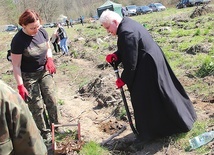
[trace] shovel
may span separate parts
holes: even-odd
[[[124,91],[122,87],[120,88],[119,88],[121,93],[122,99],[124,104],[128,119],[130,126],[133,132],[137,137],[138,135],[138,133],[133,124],[130,112],[128,106]],[[112,62],[113,65],[112,65],[114,69],[115,75],[116,73],[116,78],[119,79],[120,78],[119,73],[119,71],[116,65],[115,61]]]

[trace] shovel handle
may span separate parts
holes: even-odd
[[[135,135],[138,135],[138,133],[133,124],[130,112],[128,106],[127,102],[123,88],[122,86],[121,88],[119,88],[121,93],[122,99],[124,103],[125,108],[127,115],[130,126],[132,130]],[[112,62],[115,74],[117,79],[121,78],[120,77],[118,67],[116,65],[115,61]]]

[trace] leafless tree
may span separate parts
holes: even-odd
[[[4,10],[2,11],[5,13],[3,13],[5,20],[10,23],[17,23],[18,17],[25,9],[30,8],[36,10],[40,15],[44,21],[45,22],[56,22],[60,15],[64,15],[68,17],[69,18],[76,19],[80,16],[90,17],[96,14],[96,12],[97,8],[103,4],[107,0],[38,0],[0,0],[1,4],[0,8],[2,8],[0,11]],[[152,1],[150,0],[143,0],[145,1],[139,0],[112,0],[113,2],[122,4],[124,6],[133,4],[138,5],[148,5]],[[167,6],[172,6],[176,4],[180,0],[153,0],[152,2],[160,2]]]

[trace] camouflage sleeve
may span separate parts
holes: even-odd
[[[0,79],[0,155],[7,155],[11,154],[20,155],[46,155],[47,153],[47,149],[45,145],[38,129],[29,110],[27,105],[22,99],[17,92],[16,92],[6,84],[2,81]]]

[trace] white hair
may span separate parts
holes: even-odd
[[[100,23],[102,24],[106,23],[110,23],[114,20],[117,20],[119,24],[121,22],[122,18],[119,14],[115,12],[108,9],[104,11],[103,11],[99,19]]]

